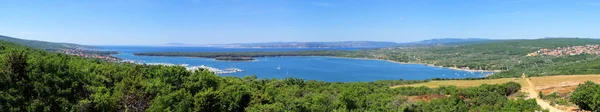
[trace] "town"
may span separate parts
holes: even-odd
[[[593,45],[587,44],[589,45],[579,46],[563,47],[559,47],[555,49],[548,49],[544,48],[532,53],[531,53],[526,56],[554,56],[558,57],[563,56],[568,56],[586,54],[596,55],[600,54],[600,45],[597,44]]]
[[[97,51],[93,50],[77,49],[56,49],[52,50],[49,50],[49,51],[61,53],[69,55],[73,55],[81,57],[90,58],[94,58],[108,61],[113,62],[117,62],[121,60],[121,59],[111,56],[111,54],[116,54],[119,52],[109,51]]]

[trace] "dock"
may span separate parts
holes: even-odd
[[[244,71],[238,68],[228,68],[223,70],[216,68],[203,65],[199,66],[186,67],[186,69],[192,71],[197,70],[201,68],[203,69],[207,69],[207,70],[215,73],[216,74],[226,74],[239,72],[243,72]]]

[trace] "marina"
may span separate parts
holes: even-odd
[[[111,47],[108,50],[118,51],[123,53],[112,55],[130,63],[163,65],[172,66],[183,66],[190,70],[194,70],[200,68],[206,69],[222,76],[229,76],[242,77],[250,75],[255,75],[259,78],[276,78],[280,79],[292,77],[309,80],[314,80],[330,82],[374,81],[377,80],[396,80],[400,79],[407,80],[420,80],[438,78],[473,78],[484,77],[492,72],[475,72],[431,66],[427,66],[422,64],[404,64],[380,60],[370,60],[314,56],[310,56],[304,57],[300,56],[278,57],[259,57],[255,59],[262,61],[220,61],[209,58],[177,57],[141,56],[134,56],[133,53],[138,52],[149,52],[160,51],[163,47]],[[169,50],[179,52],[213,52],[217,51],[234,52],[241,49],[207,48],[200,47],[186,48],[173,48],[171,46]],[[245,49],[245,51],[277,51],[304,50],[302,49],[285,49]]]
[[[205,69],[216,74],[227,74],[239,72],[243,72],[244,71],[238,68],[227,68],[223,70],[221,69],[216,68],[203,65],[201,65],[199,66],[186,67],[187,70],[192,71],[200,69]]]
[[[190,71],[194,71],[200,69],[205,69],[216,74],[228,74],[240,72],[243,72],[243,70],[238,68],[231,68],[219,69],[217,68],[204,65],[196,66],[189,66],[189,64],[181,64],[163,63],[144,63],[143,61],[129,60],[123,60],[120,62],[131,63],[149,65],[154,65],[171,66],[180,66],[184,67],[188,70]]]

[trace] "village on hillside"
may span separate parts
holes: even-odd
[[[563,56],[568,56],[586,54],[596,55],[600,54],[600,45],[596,44],[597,45],[589,45],[579,46],[563,47],[559,47],[555,49],[548,49],[544,48],[532,53],[530,53],[526,56],[554,56],[558,57]]]
[[[106,51],[96,51],[81,49],[57,49],[55,50],[49,50],[51,51],[65,54],[69,55],[73,55],[81,57],[90,58],[94,58],[109,61],[113,62],[117,62],[121,60],[120,59],[112,56],[110,54],[114,52]]]

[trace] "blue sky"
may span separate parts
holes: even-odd
[[[152,45],[176,42],[191,44],[210,44],[289,41],[358,41],[362,40],[379,41],[406,42],[437,38],[481,38],[506,39],[556,37],[571,37],[600,38],[600,1],[596,0],[325,0],[321,1],[305,0],[100,0],[96,1],[88,0],[2,0],[0,4],[0,35],[56,42],[66,42],[91,45]]]

